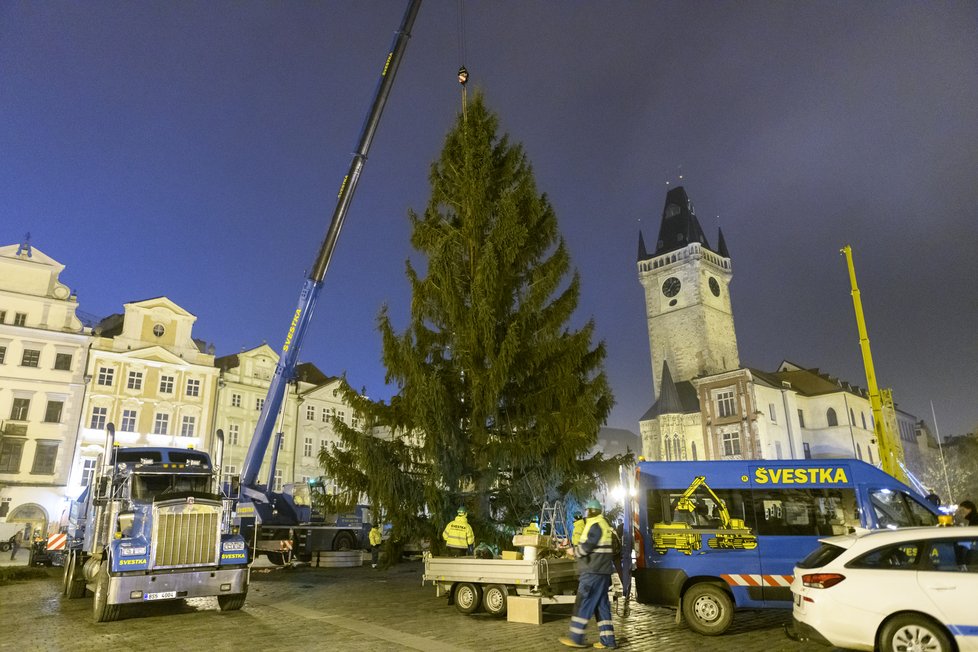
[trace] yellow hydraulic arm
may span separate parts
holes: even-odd
[[[862,354],[864,364],[876,438],[879,448],[883,470],[899,480],[906,482],[907,480],[901,466],[903,459],[902,447],[895,431],[895,426],[884,412],[883,399],[877,384],[868,335],[863,312],[860,294],[857,283],[850,245],[845,245],[840,251],[846,258],[852,288],[851,292]],[[893,408],[889,390],[885,390],[888,400],[887,410],[892,414]]]

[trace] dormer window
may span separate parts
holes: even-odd
[[[670,204],[666,207],[665,214],[665,218],[669,218],[677,215],[681,213],[681,208],[676,204]]]
[[[158,323],[153,326],[152,332],[155,337],[159,338],[163,336],[165,332],[165,328],[162,324]]]

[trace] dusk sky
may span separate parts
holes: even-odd
[[[427,175],[461,106],[456,71],[462,62],[510,138],[524,145],[540,190],[550,197],[583,285],[577,325],[592,317],[609,350],[606,368],[617,402],[608,425],[638,432],[638,420],[654,400],[643,294],[636,268],[639,231],[654,246],[666,191],[680,173],[712,246],[721,225],[733,263],[732,298],[742,365],[772,372],[784,358],[866,386],[842,246],[851,243],[880,387],[891,387],[899,407],[931,423],[932,400],[941,435],[963,434],[978,426],[978,11],[974,2],[677,2],[466,1],[461,49],[457,0],[428,0],[423,4],[299,357],[384,399],[397,389],[385,385],[376,315],[385,302],[399,330],[406,325],[411,298],[404,270],[410,250],[407,210],[423,211],[429,192]],[[165,295],[198,317],[194,332],[225,355],[263,343],[281,348],[302,283],[323,237],[405,1],[336,2],[51,2],[6,0],[0,4],[0,245],[17,244],[29,230],[33,245],[67,266],[61,280],[77,292],[81,311],[101,316],[122,311],[123,303]]]

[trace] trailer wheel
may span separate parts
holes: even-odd
[[[80,555],[73,551],[71,551],[65,563],[64,582],[65,582],[64,595],[71,599],[75,599],[83,597],[86,591],[85,582],[82,571]]]
[[[487,585],[484,591],[482,602],[483,607],[486,612],[492,616],[501,617],[507,613],[507,600],[509,592],[506,586],[498,584]]]
[[[682,612],[691,629],[699,634],[711,636],[722,634],[729,628],[733,620],[734,605],[730,595],[723,589],[715,585],[706,583],[699,583],[691,587],[682,597]]]
[[[282,566],[286,564],[286,553],[278,552],[267,552],[266,556],[269,562],[277,566]]]
[[[479,608],[482,597],[482,591],[481,586],[471,583],[460,583],[455,587],[454,598],[455,608],[461,613],[466,614],[474,613]]]
[[[244,606],[247,593],[239,593],[241,594],[223,595],[217,596],[219,608],[222,612],[239,610]]]
[[[100,564],[99,570],[96,577],[96,582],[95,595],[93,605],[93,613],[95,622],[111,622],[119,619],[121,609],[121,605],[108,605],[109,577],[108,569],[109,565],[109,560],[106,556]]]

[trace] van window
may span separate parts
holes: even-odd
[[[895,528],[919,526],[931,526],[937,524],[937,516],[913,498],[906,494],[888,489],[878,489],[870,492],[870,498],[879,528]]]
[[[649,490],[647,501],[649,523],[686,523],[695,528],[711,528],[730,527],[733,520],[747,521],[747,526],[752,528],[752,520],[749,516],[749,491],[725,489],[709,490],[702,486],[684,500],[681,500],[688,488],[664,489]]]
[[[829,536],[849,533],[860,524],[854,489],[790,489],[762,490],[753,492],[754,505],[758,534],[779,536]]]

